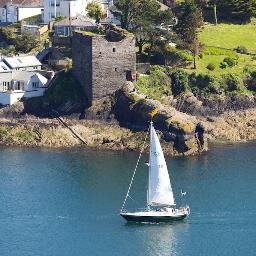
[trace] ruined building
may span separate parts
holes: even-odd
[[[101,35],[83,32],[75,32],[73,36],[72,45],[73,73],[76,78],[83,87],[87,96],[89,103],[91,104],[93,100],[101,98],[111,94],[121,87],[126,80],[132,80],[136,66],[135,43],[135,39],[133,35],[119,29],[117,30],[109,29],[105,35]]]

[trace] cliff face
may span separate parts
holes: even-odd
[[[156,112],[152,119],[156,128],[160,130],[165,141],[169,142],[170,146],[176,151],[181,154],[193,154],[207,150],[207,142],[204,138],[204,127],[196,117],[178,111],[174,108],[169,106],[165,106],[158,101],[150,99],[136,91],[136,90],[131,82],[126,82],[122,88],[115,93],[115,104],[113,110],[117,119],[120,123],[120,124],[135,130],[146,130],[151,118],[151,113]]]

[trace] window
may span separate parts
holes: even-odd
[[[39,82],[38,81],[36,82],[32,82],[32,87],[34,88],[38,88],[39,86]]]
[[[114,46],[113,51],[114,52],[116,52],[116,48]]]
[[[3,91],[7,91],[9,89],[10,83],[11,82],[4,81],[3,84]]]

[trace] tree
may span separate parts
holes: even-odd
[[[122,28],[129,30],[135,34],[136,40],[136,44],[139,48],[139,53],[141,53],[143,48],[143,44],[149,43],[149,49],[148,47],[149,56],[157,44],[170,37],[170,26],[174,24],[174,20],[172,12],[168,9],[164,10],[164,11],[160,9],[160,5],[154,0],[118,0],[115,4],[119,11],[121,22]]]
[[[99,23],[101,18],[102,18],[103,14],[102,7],[96,2],[92,2],[88,4],[86,8],[87,12],[88,12],[88,16],[93,19],[95,19],[96,23]]]
[[[22,52],[27,53],[31,51],[32,49],[36,48],[39,44],[39,42],[37,38],[32,33],[28,32],[24,32],[15,39],[15,43],[14,43],[16,50]]]
[[[203,24],[202,12],[201,11],[196,5],[194,0],[185,0],[185,2],[180,5],[180,9],[179,11],[180,13],[178,17],[178,23],[176,27],[175,26],[175,30],[180,37],[183,46],[192,52],[194,61],[194,69],[196,69],[196,57],[199,51],[199,43],[197,35],[198,30]]]

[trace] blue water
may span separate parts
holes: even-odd
[[[118,214],[136,162],[137,153],[103,152],[88,150],[52,150],[5,148],[0,148],[0,256],[43,256],[122,255],[155,255],[163,256],[178,255],[256,255],[256,150],[256,143],[245,144],[225,146],[214,146],[210,152],[199,157],[185,158],[169,158],[168,163],[177,203],[188,203],[191,208],[191,214],[186,221],[173,224],[127,224]],[[130,199],[127,206],[131,209],[144,206],[146,195],[147,167],[141,164],[138,170],[131,196],[135,201]],[[187,197],[180,198],[180,189],[187,191]],[[147,159],[145,155],[142,162]]]

